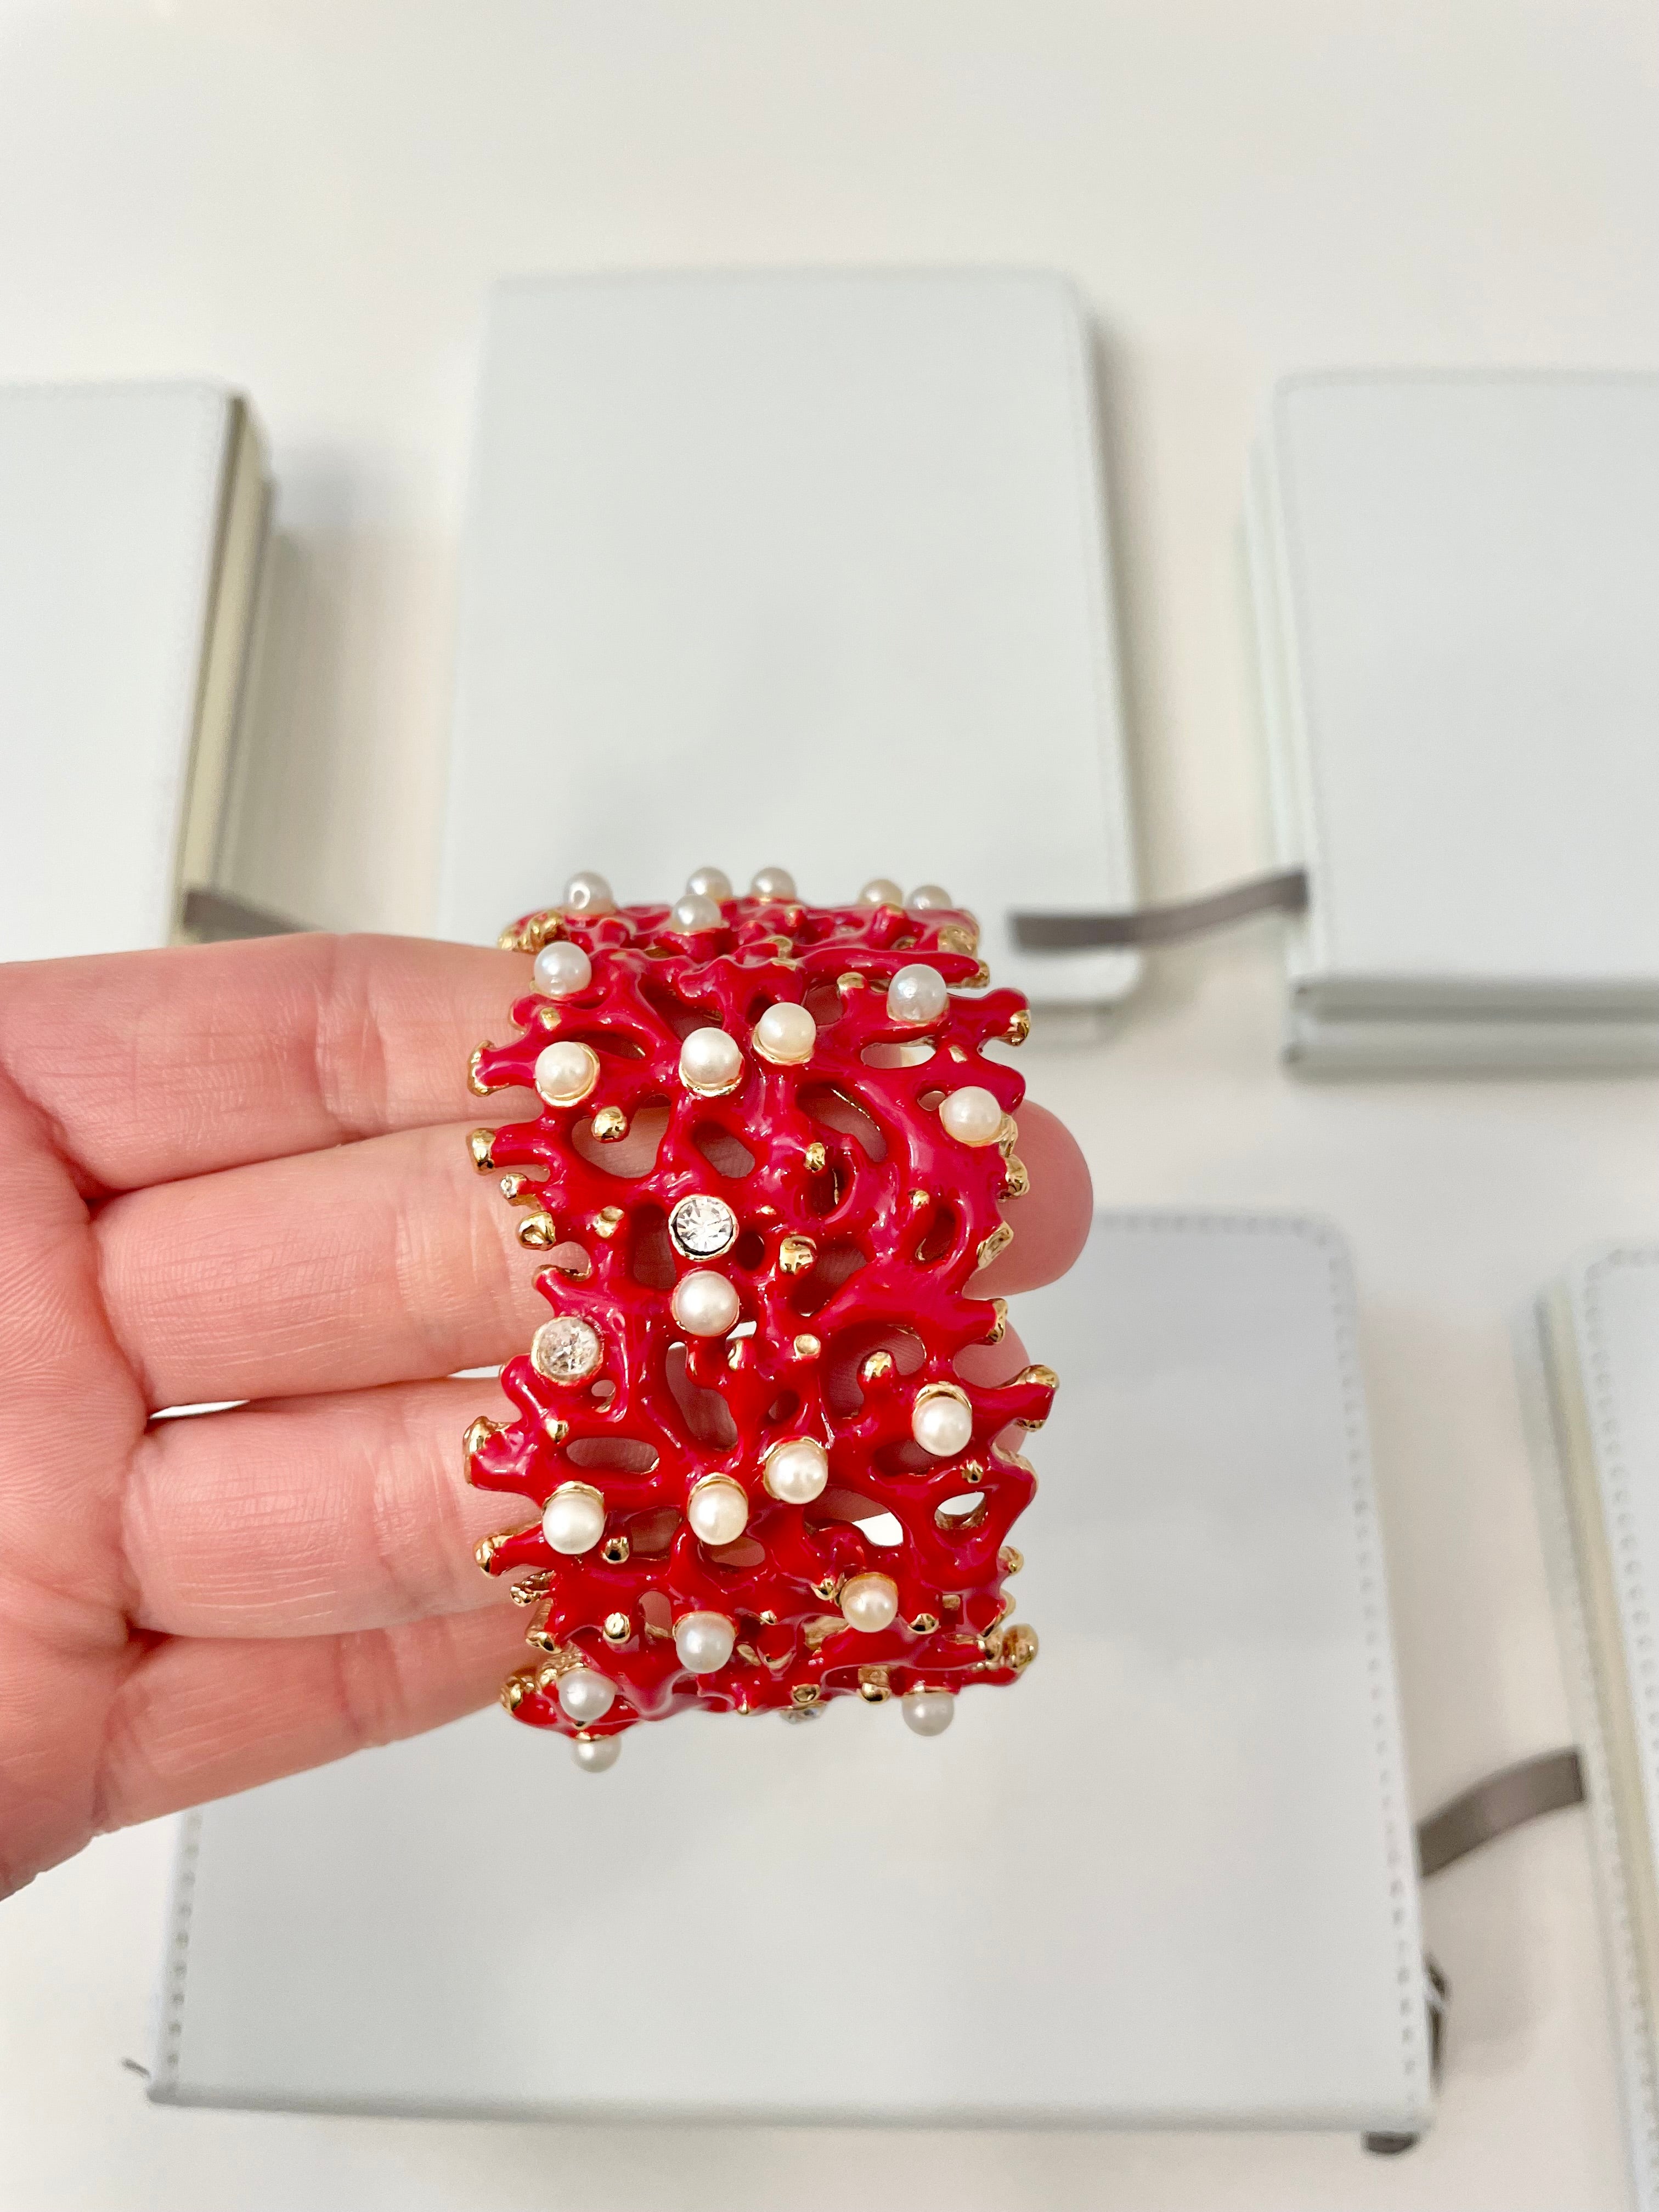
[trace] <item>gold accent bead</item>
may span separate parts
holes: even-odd
[[[914,1188],[907,1194],[907,1201],[913,1211],[918,1211],[927,1208],[931,1203],[928,1194],[926,1191],[919,1188]]]
[[[506,1540],[503,1534],[491,1534],[482,1538],[475,1547],[474,1556],[479,1568],[487,1574],[490,1573],[494,1559],[498,1550]]]
[[[544,1416],[542,1425],[544,1433],[548,1442],[556,1449],[563,1444],[569,1432],[568,1421],[550,1414]]]
[[[1015,1156],[1010,1155],[1007,1159],[1004,1194],[1006,1198],[1014,1199],[1021,1198],[1029,1194],[1030,1184],[1030,1173],[1024,1163]]]
[[[804,1164],[808,1173],[816,1174],[822,1172],[827,1164],[827,1148],[823,1142],[815,1140],[807,1146],[804,1156]]]
[[[969,978],[965,988],[983,988],[988,986],[991,977],[988,967],[981,962]]]
[[[613,1565],[619,1565],[627,1562],[630,1555],[631,1547],[629,1538],[624,1534],[619,1534],[607,1538],[601,1547],[601,1555],[605,1562]]]
[[[546,1570],[539,1570],[528,1576],[520,1583],[508,1585],[508,1594],[512,1602],[520,1607],[527,1607],[540,1602],[547,1597],[551,1587],[551,1576]]]
[[[520,1219],[516,1226],[517,1240],[526,1248],[540,1250],[552,1249],[559,1241],[556,1219],[543,1209]]]
[[[632,1632],[629,1616],[626,1613],[617,1612],[607,1615],[602,1626],[602,1633],[606,1642],[617,1645],[629,1642]]]
[[[535,954],[558,935],[559,923],[556,913],[544,912],[529,917],[520,925],[509,925],[500,933],[496,942],[501,950]]]
[[[615,1205],[602,1209],[592,1218],[595,1232],[605,1239],[612,1238],[624,1218],[623,1210]]]
[[[994,1310],[994,1321],[990,1331],[982,1341],[989,1346],[1001,1341],[1006,1332],[1007,1320],[1007,1300],[999,1297],[989,1301]]]
[[[482,1097],[489,1095],[492,1091],[501,1086],[488,1083],[483,1079],[481,1070],[482,1057],[484,1053],[494,1048],[489,1041],[486,1041],[473,1049],[469,1060],[468,1088],[475,1095]]]
[[[1053,1369],[1041,1364],[1034,1364],[1024,1369],[1012,1379],[1012,1385],[1028,1384],[1042,1385],[1052,1391],[1059,1388],[1059,1377]],[[1030,1431],[1037,1430],[1044,1425],[1047,1415],[1018,1417],[1018,1425]]]
[[[870,1353],[861,1364],[860,1370],[860,1377],[866,1383],[889,1376],[895,1372],[896,1364],[893,1355],[886,1350],[879,1349]]]
[[[792,1704],[797,1707],[809,1707],[818,1703],[820,1697],[819,1688],[816,1684],[802,1683],[793,1686],[791,1691]]]
[[[1008,1545],[1002,1547],[999,1554],[998,1566],[1005,1576],[1012,1576],[1021,1571],[1024,1565],[1024,1554],[1015,1546]]]
[[[508,1713],[514,1713],[526,1697],[538,1686],[534,1674],[516,1672],[507,1677],[500,1692],[500,1701]]]
[[[1038,1656],[1039,1641],[1036,1632],[1028,1625],[1016,1624],[1006,1629],[1000,1639],[1000,1658],[1002,1662],[1021,1672]]]
[[[591,1125],[593,1135],[600,1142],[616,1142],[627,1135],[629,1127],[628,1116],[620,1107],[612,1104],[600,1107],[593,1115]]]
[[[526,1632],[526,1642],[545,1653],[556,1652],[559,1648],[557,1639],[544,1621],[533,1624]]]
[[[836,977],[836,988],[842,994],[866,988],[867,980],[864,975],[858,971],[848,970],[842,973]]]
[[[951,923],[942,926],[939,931],[937,945],[941,951],[968,956],[976,951],[978,943],[978,931],[976,927]]]
[[[789,1235],[783,1239],[779,1249],[779,1263],[784,1273],[790,1274],[802,1273],[811,1267],[817,1257],[817,1247],[811,1238],[799,1235]]]
[[[891,1695],[890,1674],[886,1667],[879,1664],[868,1664],[859,1667],[858,1693],[865,1701],[873,1703],[886,1701]]]
[[[804,1358],[814,1358],[819,1357],[823,1349],[821,1339],[811,1332],[803,1332],[793,1339],[793,1349],[797,1357]]]
[[[917,1614],[909,1624],[912,1632],[920,1635],[930,1635],[937,1632],[939,1624],[938,1617],[932,1613],[924,1611]]]
[[[813,1594],[826,1601],[833,1601],[836,1596],[838,1585],[836,1577],[833,1575],[828,1575],[812,1586]]]
[[[1006,1042],[1016,1047],[1024,1044],[1030,1033],[1031,1019],[1029,1009],[1020,1007],[1011,1017],[1006,1034]]]
[[[481,1174],[491,1173],[495,1168],[492,1150],[495,1131],[488,1128],[476,1128],[470,1132],[466,1140],[470,1155],[475,1168]]]
[[[501,1432],[502,1425],[480,1415],[470,1424],[465,1432],[463,1441],[465,1474],[469,1481],[473,1480],[472,1462],[475,1456],[492,1437]]]
[[[1006,1222],[1000,1224],[978,1247],[975,1268],[983,1269],[1013,1242],[1013,1231]]]

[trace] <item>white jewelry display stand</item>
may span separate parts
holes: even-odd
[[[1393,1667],[1344,1254],[1332,1233],[1297,1218],[1103,1214],[1082,1261],[1060,1285],[1013,1303],[1024,1342],[1062,1375],[1054,1417],[1033,1445],[1042,1488],[1017,1533],[1030,1562],[1012,1586],[1042,1650],[1017,1686],[965,1692],[948,1735],[919,1741],[891,1708],[842,1701],[808,1726],[693,1716],[629,1734],[618,1767],[600,1778],[497,1712],[207,1808],[185,1820],[151,2094],[167,2102],[421,2112],[980,2123],[1255,2124],[1414,2133],[1431,2102],[1411,1828],[1402,1787]]]

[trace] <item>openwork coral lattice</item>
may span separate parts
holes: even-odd
[[[1055,1377],[1036,1366],[994,1388],[962,1379],[957,1354],[1002,1335],[1002,1302],[973,1294],[975,1274],[1011,1237],[1000,1208],[1026,1188],[1012,1115],[1024,1086],[986,1043],[1023,1041],[1029,1017],[1018,993],[987,990],[971,916],[876,895],[847,908],[806,908],[778,871],[740,899],[711,873],[679,904],[615,909],[599,879],[577,879],[566,907],[515,923],[502,942],[537,955],[536,988],[512,1008],[519,1036],[473,1054],[473,1089],[534,1088],[540,1114],[470,1139],[479,1170],[500,1174],[524,1244],[549,1255],[537,1282],[553,1314],[501,1378],[517,1416],[504,1426],[480,1419],[465,1438],[470,1480],[529,1501],[538,1517],[479,1546],[480,1564],[537,1609],[528,1639],[544,1658],[507,1680],[502,1698],[519,1719],[574,1736],[583,1765],[608,1765],[623,1729],[692,1707],[807,1715],[835,1695],[898,1696],[921,1733],[945,1726],[964,1683],[1012,1681],[1036,1650],[1031,1631],[1007,1624],[1004,1580],[1020,1563],[1006,1538],[1036,1480],[1005,1434],[1045,1419]]]

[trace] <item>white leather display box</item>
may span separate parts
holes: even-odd
[[[1043,1486],[1018,1533],[1030,1563],[1013,1587],[1042,1655],[1012,1690],[968,1692],[948,1735],[919,1741],[892,1707],[842,1701],[810,1727],[692,1716],[630,1735],[617,1768],[598,1778],[498,1711],[207,1808],[185,1820],[151,2094],[169,2102],[386,2111],[910,2121],[1230,2124],[1416,2131],[1429,2117],[1430,2087],[1413,1851],[1346,1261],[1332,1233],[1297,1218],[1104,1215],[1066,1282],[1016,1303],[1021,1334],[1063,1377],[1054,1419],[1035,1443]]]
[[[1605,1988],[1617,2047],[1634,2203],[1644,2212],[1659,2209],[1659,1681],[1651,1631],[1659,1589],[1659,1245],[1633,1242],[1584,1254],[1541,1298],[1519,1333],[1519,1352],[1533,1428],[1540,1514],[1595,1844],[1606,1959]]]
[[[993,972],[1036,1000],[1097,1003],[1122,997],[1140,972],[1132,951],[1034,959],[1012,945],[1006,917],[1017,908],[1117,908],[1135,903],[1115,616],[1089,329],[1073,288],[1051,274],[971,270],[672,275],[530,281],[502,287],[491,303],[463,562],[454,714],[438,931],[489,942],[513,915],[556,899],[572,872],[600,869],[625,901],[674,897],[692,867],[721,866],[741,887],[761,866],[787,866],[811,902],[850,902],[872,876],[939,882],[981,917]]]
[[[1276,386],[1256,449],[1246,514],[1278,859],[1310,870],[1310,907],[1288,931],[1288,1060],[1307,1074],[1597,1072],[1659,1067],[1659,899],[1651,831],[1659,792],[1659,378],[1648,374],[1352,372],[1292,376]]]
[[[180,890],[216,882],[224,800],[232,774],[243,678],[268,517],[263,443],[246,402],[222,386],[184,381],[0,386],[0,960],[38,959],[165,945],[179,925]]]

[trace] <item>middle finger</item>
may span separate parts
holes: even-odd
[[[513,1226],[520,1216],[476,1178],[459,1124],[387,1134],[325,1152],[247,1165],[127,1194],[107,1203],[94,1221],[106,1313],[154,1409],[206,1401],[274,1398],[441,1376],[465,1367],[499,1364],[523,1349],[548,1309],[533,1285],[544,1259],[520,1247]],[[1070,1139],[1051,1115],[1022,1108],[1022,1148],[1032,1170],[1032,1191],[1007,1209],[1017,1240],[973,1286],[982,1295],[1007,1294],[1052,1278],[1069,1263],[1087,1220],[1086,1176]]]

